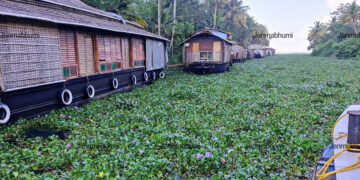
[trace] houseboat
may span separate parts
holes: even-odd
[[[266,56],[271,56],[275,55],[275,49],[273,48],[267,47],[266,49],[265,47],[265,52]]]
[[[247,50],[246,47],[234,41],[233,40],[233,45],[231,47],[231,61],[234,63],[240,62],[244,62],[246,59],[247,54]]]
[[[254,59],[255,58],[255,54],[254,49],[248,49],[247,47],[247,52],[246,57],[247,61],[249,59]]]
[[[144,30],[140,25],[128,21],[113,13],[106,12],[93,8],[78,0],[0,0],[0,125],[20,117],[29,118],[48,112],[53,109],[85,102],[95,98],[117,92],[126,91],[140,85],[150,83],[158,77],[163,78],[165,75],[163,70],[167,65],[168,60],[167,49],[167,39]]]
[[[205,29],[193,33],[189,38],[181,43],[183,47],[183,54],[182,59],[184,67],[184,72],[192,72],[198,74],[218,73],[228,71],[230,70],[231,58],[231,47],[233,43],[229,40],[230,34],[226,32],[214,29]]]
[[[265,56],[265,47],[263,45],[259,44],[252,44],[250,45],[249,45],[248,49],[250,50],[250,54],[251,58],[264,58]]]

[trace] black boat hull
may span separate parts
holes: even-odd
[[[185,72],[189,72],[197,74],[205,74],[220,73],[225,72],[230,70],[230,63],[217,64],[211,63],[196,63],[185,66],[184,65],[184,70]]]
[[[123,92],[128,91],[137,86],[151,83],[154,79],[153,72],[157,73],[155,77],[156,79],[162,70],[147,71],[149,81],[146,81],[144,76],[145,68],[138,68],[136,69],[132,69],[108,73],[95,75],[73,79],[63,82],[36,87],[13,91],[2,93],[0,94],[1,102],[10,108],[11,112],[10,122],[14,122],[14,120],[21,118],[32,118],[49,112],[54,109],[65,107],[61,100],[60,95],[65,88],[70,90],[73,96],[73,100],[71,105],[76,105],[88,102],[88,101],[111,94],[118,92]],[[95,98],[88,98],[86,88],[88,85],[92,85],[95,90]],[[118,78],[119,85],[117,89],[113,89],[112,82],[113,78]],[[134,85],[132,81],[132,75],[136,76],[137,83]]]

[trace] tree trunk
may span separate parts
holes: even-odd
[[[358,31],[356,27],[356,23],[355,18],[352,18],[352,25],[354,29],[356,35],[358,35],[359,32]]]
[[[172,55],[173,53],[173,48],[174,46],[173,42],[174,44],[174,39],[176,24],[176,12],[177,0],[174,0],[173,11],[173,22],[171,41],[170,48],[172,51]]]
[[[161,33],[161,0],[158,0],[158,34],[160,37]]]
[[[218,4],[218,0],[215,0],[215,6],[214,19],[214,23],[213,28],[215,29],[216,28],[217,18],[217,14]]]

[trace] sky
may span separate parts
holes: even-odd
[[[308,32],[313,25],[315,21],[327,22],[331,19],[330,13],[336,10],[341,3],[349,3],[354,0],[244,0],[244,4],[250,7],[249,14],[254,17],[256,21],[267,26],[269,33],[279,33],[286,34],[293,33],[293,38],[289,39],[272,39],[270,42],[270,46],[276,49],[276,53],[310,53],[307,49],[309,44],[307,37]]]

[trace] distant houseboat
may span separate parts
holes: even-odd
[[[268,47],[266,47],[265,50],[265,55],[267,56],[271,56],[275,55],[275,49]]]
[[[249,56],[252,58],[264,58],[266,56],[265,51],[265,47],[263,45],[257,44],[251,44],[251,46],[250,44],[248,48],[249,50],[251,55]]]
[[[188,72],[192,72],[198,74],[217,73],[222,72],[229,71],[231,60],[231,47],[233,43],[229,40],[230,34],[219,30],[211,29],[203,29],[205,30],[198,31],[192,34],[190,38],[181,43],[183,46],[183,55],[182,59],[184,66],[184,71]]]
[[[6,124],[9,120],[21,117],[30,118],[49,111],[53,109],[88,101],[98,96],[128,90],[139,85],[149,83],[158,77],[164,77],[162,70],[166,68],[168,60],[166,46],[168,40],[160,36],[147,32],[135,23],[124,20],[120,16],[93,8],[77,0],[66,1],[62,0],[0,0],[0,101],[0,124]]]
[[[231,47],[231,59],[233,63],[240,62],[244,62],[246,59],[247,54],[247,50],[246,47],[236,42],[233,42],[233,45]]]

